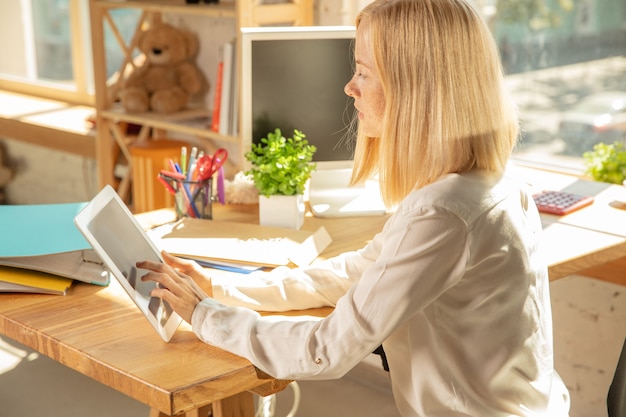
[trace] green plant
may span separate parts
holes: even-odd
[[[295,130],[292,138],[285,138],[279,128],[270,133],[257,144],[252,144],[251,150],[245,154],[245,158],[252,164],[251,168],[244,173],[251,176],[254,183],[260,194],[268,197],[272,195],[295,195],[304,193],[306,183],[316,166],[312,161],[313,156],[317,150],[315,146],[309,144],[302,132]]]
[[[609,183],[622,184],[626,177],[626,150],[621,142],[616,142],[612,144],[599,143],[594,146],[592,151],[584,152],[583,158],[586,169],[586,174],[590,176],[595,180]]]

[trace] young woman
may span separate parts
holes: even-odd
[[[359,13],[355,46],[356,72],[345,88],[358,110],[359,127],[353,180],[358,181],[378,172],[385,202],[397,208],[380,233],[365,248],[299,269],[284,268],[228,281],[209,280],[197,265],[165,254],[166,264],[139,261],[138,266],[154,271],[143,277],[163,284],[152,295],[165,299],[191,326],[201,340],[247,358],[266,373],[284,379],[338,379],[382,343],[387,355],[395,400],[402,416],[530,416],[563,417],[568,415],[568,393],[553,367],[552,328],[547,268],[538,249],[542,225],[532,198],[522,184],[509,176],[505,169],[518,133],[517,115],[503,87],[500,60],[491,34],[475,9],[465,0],[376,0]],[[334,313],[321,320],[262,317],[251,309],[276,310],[314,307],[333,304]]]

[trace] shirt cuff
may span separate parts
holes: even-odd
[[[203,324],[209,311],[210,310],[219,308],[223,306],[222,304],[215,300],[211,298],[203,298],[196,306],[192,315],[191,323],[193,331],[200,340],[207,342],[207,341],[202,334]]]

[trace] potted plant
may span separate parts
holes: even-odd
[[[626,177],[626,149],[623,144],[619,142],[611,144],[599,143],[593,146],[593,150],[584,153],[583,158],[586,169],[585,174],[590,176],[592,180],[618,184],[624,184]]]
[[[251,150],[245,154],[245,158],[251,163],[251,168],[244,173],[250,176],[259,193],[259,205],[260,225],[287,227],[298,230],[304,221],[304,192],[312,171],[316,168],[316,164],[312,163],[312,159],[317,149],[305,139],[305,134],[295,129],[292,137],[286,138],[278,127],[270,133],[257,144],[252,144]]]

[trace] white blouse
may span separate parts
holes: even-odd
[[[567,417],[570,397],[553,367],[552,327],[547,268],[540,251],[541,221],[531,196],[516,180],[479,171],[461,175],[451,174],[407,196],[374,239],[362,249],[299,269],[281,269],[213,280],[215,298],[202,300],[193,313],[192,328],[201,340],[246,358],[266,373],[281,379],[338,379],[382,343],[387,355],[395,401],[402,416],[472,416],[483,417],[526,416]],[[284,310],[335,305],[334,311],[327,318],[269,316],[261,317],[255,310]]]

